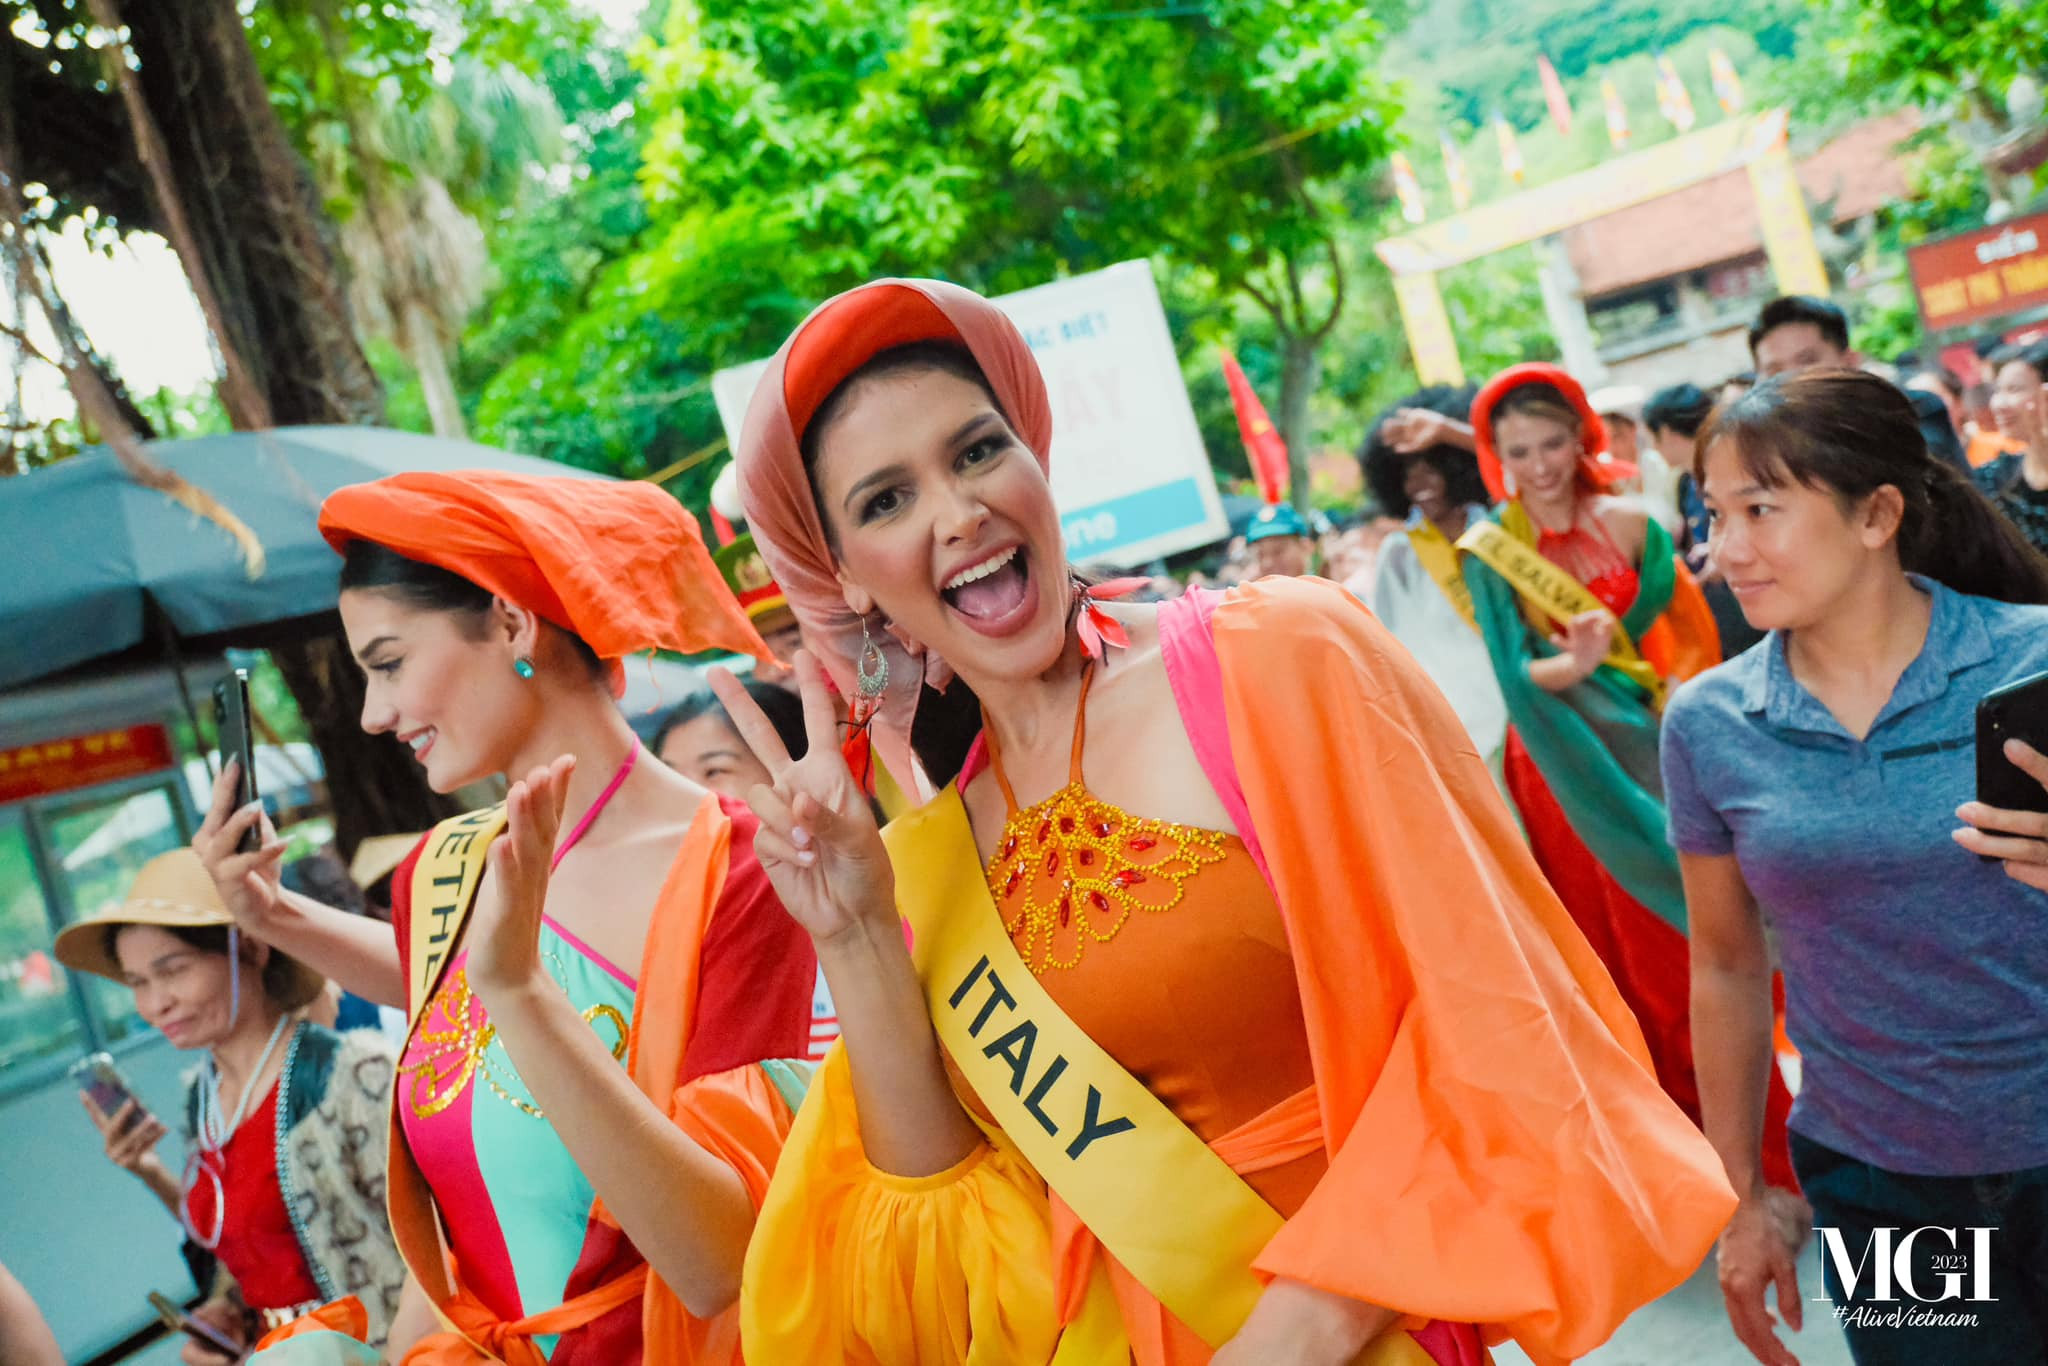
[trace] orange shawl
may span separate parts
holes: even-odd
[[[1493,1342],[1512,1335],[1540,1366],[1564,1362],[1599,1345],[1631,1311],[1684,1281],[1712,1245],[1736,1203],[1712,1148],[1658,1087],[1640,1031],[1604,969],[1543,878],[1479,756],[1448,704],[1378,622],[1350,595],[1322,580],[1270,578],[1226,595],[1211,619],[1231,759],[1287,925],[1303,1000],[1329,1170],[1313,1195],[1266,1248],[1257,1269],[1421,1317],[1480,1324]]]

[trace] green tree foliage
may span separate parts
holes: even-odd
[[[1085,0],[988,7],[915,0],[814,4],[780,0],[752,5],[677,5],[644,61],[652,120],[641,175],[650,213],[637,250],[589,285],[585,311],[547,352],[525,355],[492,378],[477,414],[485,431],[587,439],[561,451],[577,462],[627,470],[661,466],[711,437],[708,372],[767,350],[819,298],[878,274],[938,274],[995,293],[1140,255],[1195,272],[1212,296],[1257,299],[1297,356],[1326,336],[1342,287],[1327,186],[1372,171],[1386,149],[1395,104],[1371,66],[1382,28],[1370,10],[1333,0],[1277,5],[1244,0],[1119,12]]]
[[[1851,85],[1865,91],[1899,96],[1918,104],[1937,104],[1966,96],[1986,119],[2001,127],[2007,121],[2002,99],[2013,79],[2024,72],[2040,72],[2048,63],[2048,0],[1828,0],[1841,32],[1833,47]]]
[[[547,91],[525,71],[541,48],[577,47],[592,26],[559,1],[507,10],[478,2],[461,9],[385,7],[363,24],[341,0],[277,0],[261,19],[259,47],[281,71],[280,99],[332,217],[350,267],[350,299],[363,332],[392,341],[414,374],[435,433],[464,436],[464,421],[448,357],[470,312],[481,302],[485,284],[485,235],[478,215],[518,210],[536,167],[552,162],[561,150],[560,115]]]
[[[1616,0],[1592,5],[1576,0],[1438,0],[1422,10],[1402,38],[1403,66],[1425,74],[1442,91],[1444,119],[1450,124],[1480,129],[1499,111],[1517,128],[1532,128],[1547,116],[1536,72],[1537,55],[1548,55],[1573,98],[1580,120],[1601,128],[1597,78],[1622,64],[1642,67],[1656,51],[1675,49],[1689,37],[1713,30],[1744,35],[1740,46],[1776,59],[1792,54],[1807,21],[1806,0]],[[1631,102],[1632,117],[1655,116],[1655,102]],[[1693,93],[1696,105],[1706,93],[1703,69]]]
[[[1458,145],[1479,202],[1513,192],[1492,122],[1497,112],[1515,129],[1530,186],[1597,165],[1615,155],[1608,133],[1600,82],[1611,79],[1628,115],[1631,148],[1641,148],[1677,135],[1658,107],[1656,55],[1668,57],[1682,77],[1701,128],[1725,118],[1711,85],[1708,53],[1717,48],[1727,54],[1743,79],[1747,109],[1766,108],[1797,96],[1810,101],[1804,112],[1795,107],[1795,125],[1809,134],[1832,128],[1865,110],[1845,111],[1837,94],[1840,82],[1816,78],[1800,61],[1819,52],[1810,38],[1817,16],[1800,0],[1737,0],[1721,6],[1656,6],[1637,0],[1617,5],[1587,5],[1576,0],[1544,0],[1503,18],[1500,33],[1480,38],[1468,26],[1492,11],[1433,6],[1404,33],[1389,56],[1389,68],[1411,91],[1402,130],[1433,216],[1451,212],[1448,179],[1437,147],[1440,132]],[[1565,135],[1551,121],[1537,72],[1539,55],[1551,57],[1574,112],[1571,133]]]

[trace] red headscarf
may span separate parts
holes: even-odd
[[[723,582],[688,511],[651,483],[462,470],[450,473],[410,472],[336,490],[322,505],[318,528],[338,553],[360,538],[454,573],[576,635],[607,663],[614,696],[624,693],[622,657],[657,647],[685,654],[720,648],[771,662],[772,656]]]
[[[855,693],[855,660],[862,643],[861,621],[847,605],[799,447],[803,433],[823,402],[846,378],[883,350],[919,341],[948,341],[964,346],[983,373],[1012,429],[1047,469],[1052,433],[1051,412],[1042,375],[1023,337],[1004,313],[988,300],[961,287],[933,280],[887,279],[861,286],[821,305],[784,343],[759,381],[747,411],[737,454],[740,495],[759,548],[803,627],[805,639],[843,695]],[[914,659],[894,637],[876,630],[871,637],[890,661],[889,683],[872,727],[884,764],[898,776],[913,772],[908,736],[923,679],[942,687],[951,677],[942,660]]]
[[[1581,483],[1601,491],[1640,473],[1633,464],[1607,459],[1608,441],[1604,421],[1591,407],[1584,389],[1568,372],[1553,364],[1531,362],[1514,365],[1494,376],[1477,395],[1471,413],[1478,463],[1486,487],[1496,503],[1509,497],[1492,430],[1492,411],[1506,394],[1518,387],[1538,383],[1548,384],[1559,392],[1580,418],[1584,455],[1578,468]]]

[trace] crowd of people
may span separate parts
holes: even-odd
[[[2000,353],[1986,418],[1950,376],[1896,383],[1859,367],[1840,312],[1819,299],[1775,300],[1750,334],[1755,372],[1724,384],[1593,394],[1556,365],[1517,364],[1474,390],[1424,389],[1377,421],[1362,459],[1382,525],[1325,535],[1283,503],[1252,520],[1228,591],[1076,572],[1050,491],[1051,407],[1029,347],[996,306],[953,285],[885,280],[822,305],[769,363],[736,451],[746,533],[713,555],[677,504],[648,485],[481,474],[404,474],[337,492],[322,510],[370,729],[408,745],[439,792],[502,775],[507,800],[358,858],[358,880],[388,881],[388,924],[283,868],[284,844],[224,772],[195,847],[152,862],[126,902],[64,932],[62,961],[129,985],[143,1019],[205,1058],[184,1104],[182,1173],[159,1157],[160,1118],[93,1110],[108,1151],[181,1225],[212,1324],[266,1363],[1079,1363],[1083,1366],[1474,1366],[1507,1339],[1545,1366],[1583,1356],[1718,1250],[1730,1330],[1761,1363],[1792,1363],[1799,1247],[1821,1229],[1824,1279],[1859,1363],[2048,1360],[2048,817],[1974,801],[1973,712],[1987,692],[2048,670],[2048,351]],[[682,704],[643,747],[615,703],[625,656],[655,648],[750,655],[761,667]],[[1945,1314],[1899,1323],[1857,1270],[1921,1227],[1949,1235],[1898,1243],[1897,1280]],[[336,1029],[312,1019],[333,984],[392,1029]],[[2048,759],[2016,739],[2005,754],[2048,798]]]

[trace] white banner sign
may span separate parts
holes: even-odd
[[[1044,372],[1053,414],[1052,484],[1072,563],[1123,568],[1219,540],[1228,533],[1209,461],[1200,437],[1148,262],[1134,261],[994,299],[1018,326]],[[712,389],[728,439],[736,445],[746,407],[766,360],[717,372]]]

